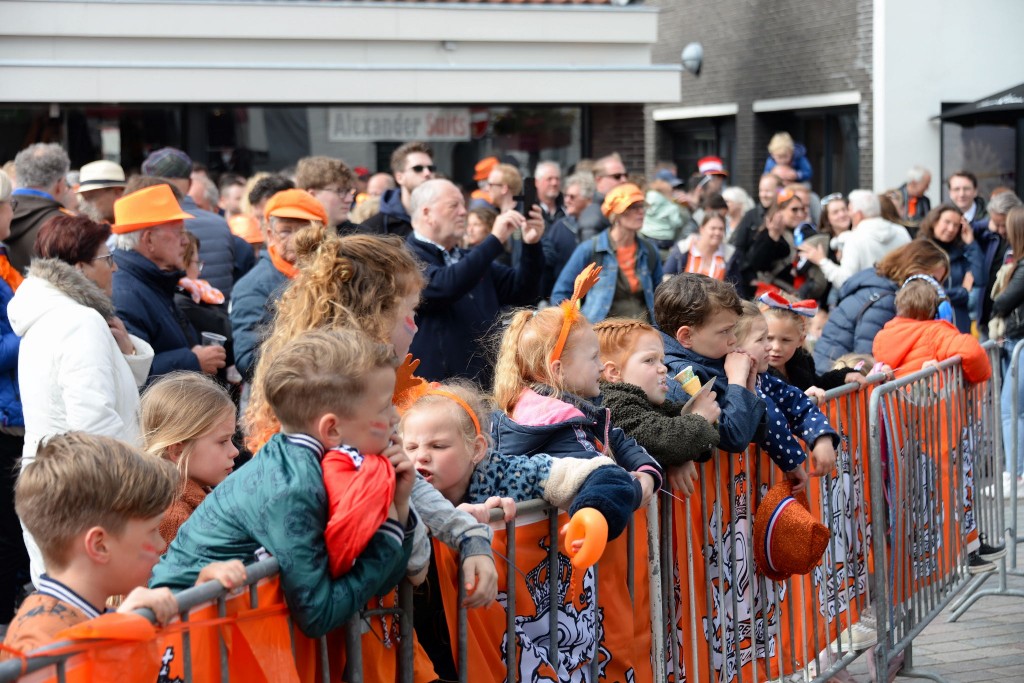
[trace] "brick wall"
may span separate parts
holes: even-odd
[[[753,100],[859,90],[862,96],[859,108],[859,185],[871,188],[872,155],[871,150],[872,0],[647,0],[646,4],[660,8],[659,39],[653,49],[653,63],[679,63],[681,48],[689,42],[700,41],[704,48],[703,68],[699,78],[685,72],[682,77],[682,101],[672,105],[687,106],[736,103],[739,109],[736,119],[736,152],[732,181],[748,188],[754,187],[765,158],[767,142],[773,132],[751,109]],[[658,126],[648,122],[647,167],[665,148]],[[649,121],[652,106],[645,110]]]
[[[618,105],[595,105],[590,108],[591,138],[590,158],[595,159],[617,151],[622,157],[628,172],[645,172],[645,145],[646,139],[644,106],[639,104],[620,104]]]

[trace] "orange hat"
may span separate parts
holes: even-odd
[[[264,239],[258,222],[255,217],[248,215],[235,215],[227,221],[230,229],[233,234],[241,238],[250,244],[258,244],[263,243]]]
[[[753,546],[755,562],[759,571],[768,578],[777,581],[783,581],[793,574],[808,574],[820,560],[827,546],[831,532],[810,513],[808,500],[804,492],[793,495],[791,481],[782,480],[771,488],[761,501],[755,515],[753,533]]]
[[[620,215],[626,211],[630,206],[638,202],[645,202],[645,197],[643,193],[636,184],[629,183],[625,183],[614,188],[606,195],[601,207],[601,210],[605,217],[609,217],[613,214]]]
[[[111,227],[114,234],[123,234],[178,221],[193,218],[194,216],[181,210],[170,187],[164,183],[142,189],[122,197],[114,203],[115,224]]]
[[[497,157],[489,156],[477,162],[474,168],[475,172],[474,177],[474,181],[482,181],[487,180],[492,170],[498,165],[499,161]]]
[[[318,221],[326,225],[329,221],[326,212],[322,204],[307,191],[298,189],[290,189],[276,193],[268,200],[265,207],[264,216],[268,219],[272,216],[313,221]]]

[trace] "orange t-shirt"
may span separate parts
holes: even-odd
[[[630,246],[616,247],[616,256],[620,269],[624,275],[632,293],[639,290],[640,284],[636,274],[636,257],[638,245],[635,240]]]

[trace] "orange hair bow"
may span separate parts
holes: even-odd
[[[559,360],[564,349],[572,324],[580,315],[580,302],[598,281],[602,267],[591,263],[577,276],[571,298],[562,302],[560,306],[563,312],[563,320],[559,335],[550,357],[551,362]]]

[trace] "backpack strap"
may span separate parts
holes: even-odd
[[[854,327],[856,330],[856,325],[859,324],[862,318],[871,307],[881,300],[888,297],[895,297],[895,293],[888,292],[884,293],[874,292],[870,296],[868,301],[862,306],[854,320]]]

